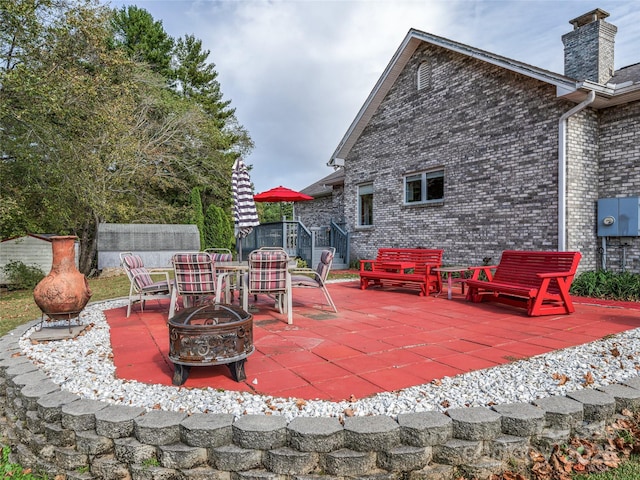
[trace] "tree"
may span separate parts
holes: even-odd
[[[230,216],[221,208],[212,204],[207,209],[204,222],[205,228],[205,248],[227,248],[232,249],[234,245],[233,227]]]
[[[129,57],[135,60],[145,62],[156,72],[167,78],[171,76],[170,64],[171,60],[171,53],[175,41],[165,32],[161,21],[155,21],[149,12],[134,6],[124,6],[120,9],[115,11],[111,20],[111,24],[113,31],[112,45],[125,51]]]
[[[205,239],[205,219],[204,215],[202,202],[199,188],[192,188],[191,195],[191,223],[197,225],[200,235],[200,241],[201,249],[206,248]]]
[[[221,131],[212,117],[199,103],[169,88],[169,78],[158,73],[163,62],[158,59],[155,70],[123,48],[114,48],[111,18],[113,11],[87,0],[0,0],[0,194],[0,234],[4,238],[29,232],[78,235],[81,242],[80,271],[89,274],[96,256],[96,233],[99,222],[183,223],[188,216],[191,189],[199,186],[206,201],[229,205],[231,166],[238,151],[250,147],[250,137],[231,115],[226,132]]]

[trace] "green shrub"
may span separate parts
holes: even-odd
[[[574,280],[571,287],[571,294],[578,296],[613,300],[628,301],[640,301],[640,274],[636,274],[629,272],[615,272],[599,270],[595,271],[584,272],[578,275]]]
[[[12,290],[33,289],[44,277],[45,275],[40,268],[34,265],[29,266],[20,261],[12,261],[5,265],[3,269],[7,277],[7,289]]]

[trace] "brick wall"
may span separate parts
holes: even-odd
[[[352,253],[355,258],[370,257],[381,246],[444,248],[444,263],[478,263],[486,256],[499,260],[501,251],[507,249],[557,249],[557,119],[573,105],[557,101],[553,87],[491,65],[430,45],[423,45],[414,55],[346,159],[345,213],[352,230]],[[445,172],[445,197],[443,203],[421,206],[403,206],[403,174],[430,168],[443,168]],[[374,227],[369,229],[355,228],[358,184],[372,181],[374,185]],[[417,68],[424,60],[432,63],[432,80],[429,88],[418,91],[415,84]]]
[[[351,233],[352,260],[373,257],[378,247],[421,247],[445,249],[444,264],[476,264],[490,256],[495,263],[504,249],[554,250],[558,248],[558,119],[575,104],[557,99],[554,86],[425,43],[415,52],[346,159],[344,203],[345,214]],[[568,119],[567,140],[567,248],[583,252],[580,271],[596,269],[601,261],[601,244],[596,235],[596,207],[598,197],[640,195],[640,143],[638,122],[640,102],[632,106],[613,107],[602,111],[587,109]],[[408,173],[441,167],[445,172],[445,195],[442,203],[417,206],[403,206],[403,176]],[[374,226],[365,228],[357,227],[357,185],[368,182],[374,184]],[[416,89],[417,69],[422,62],[431,62],[429,88]],[[640,271],[637,245],[625,248],[626,267]],[[609,267],[618,269],[621,265],[612,260]],[[617,242],[612,239],[609,255]]]
[[[599,198],[628,197],[635,197],[640,196],[640,101],[634,103],[606,109],[600,113],[600,161],[598,173],[598,182]],[[619,238],[610,239],[607,246],[608,268],[616,271],[622,268],[623,260],[627,270],[640,274],[640,237],[630,237],[631,246],[624,246]]]
[[[317,198],[312,201],[300,202],[296,204],[296,216],[299,217],[304,225],[309,228],[316,227],[324,227],[329,226],[331,221],[340,224],[345,222],[343,197],[344,187],[340,185],[333,187],[332,195]]]

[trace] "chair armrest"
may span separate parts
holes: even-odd
[[[566,272],[555,272],[537,273],[536,275],[540,278],[552,278],[565,277],[570,276],[576,274],[569,271],[564,271]]]
[[[314,270],[310,268],[293,268],[288,271],[292,274],[305,274],[316,273],[315,270]]]
[[[441,267],[441,263],[424,263],[426,274],[431,273],[431,271],[433,268],[437,268]]]
[[[364,259],[366,260],[360,260],[360,271],[365,271],[365,264],[369,264],[371,268],[371,270],[375,270],[375,264],[376,260],[368,260]]]
[[[167,282],[171,285],[169,274],[169,271],[165,270],[164,271],[156,270],[148,270],[149,275],[153,277],[154,276],[159,276],[164,275]]]
[[[229,271],[227,272],[221,272],[217,274],[216,279],[216,288],[215,303],[220,303],[222,292],[223,283],[226,277],[232,277],[236,275],[237,272]],[[229,279],[226,284],[225,295],[225,303],[229,303],[229,291],[230,293],[229,284]]]
[[[163,271],[163,272],[148,270],[147,268],[146,274],[150,276],[150,277],[164,275],[164,276],[166,280],[170,285],[170,281],[169,272],[167,271]],[[140,276],[145,275],[145,273],[141,272],[140,273],[134,274],[133,274],[131,279],[135,281],[136,278]]]
[[[308,268],[298,268],[289,270],[290,275],[304,275],[311,276],[320,281],[321,281],[320,275],[315,270]]]
[[[498,265],[488,265],[484,266],[472,266],[467,269],[473,273],[471,279],[478,280],[481,272],[484,272],[487,277],[487,280],[490,281],[493,279],[493,275],[492,270],[498,269]]]
[[[151,272],[158,273],[163,273],[165,272],[170,273],[174,271],[173,267],[158,267],[156,268],[147,268],[147,271],[151,273]]]

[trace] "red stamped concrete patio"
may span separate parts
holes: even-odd
[[[247,360],[245,367],[247,378],[242,382],[232,381],[227,366],[193,367],[184,387],[209,387],[227,390],[249,391],[273,396],[331,400],[355,399],[426,383],[439,378],[491,367],[548,352],[597,340],[608,335],[640,327],[640,304],[594,305],[590,299],[574,299],[576,310],[574,314],[528,318],[524,310],[489,303],[475,304],[466,301],[459,291],[455,291],[452,300],[447,300],[446,291],[439,296],[419,297],[414,290],[370,288],[362,292],[357,281],[329,284],[328,288],[340,312],[335,314],[325,305],[322,293],[315,289],[295,289],[293,300],[294,325],[288,325],[267,297],[259,296],[254,321],[254,342],[256,350]],[[119,378],[171,386],[173,365],[168,358],[167,302],[150,301],[142,314],[136,305],[130,317],[126,319],[126,307],[104,311],[110,327],[116,373]]]

